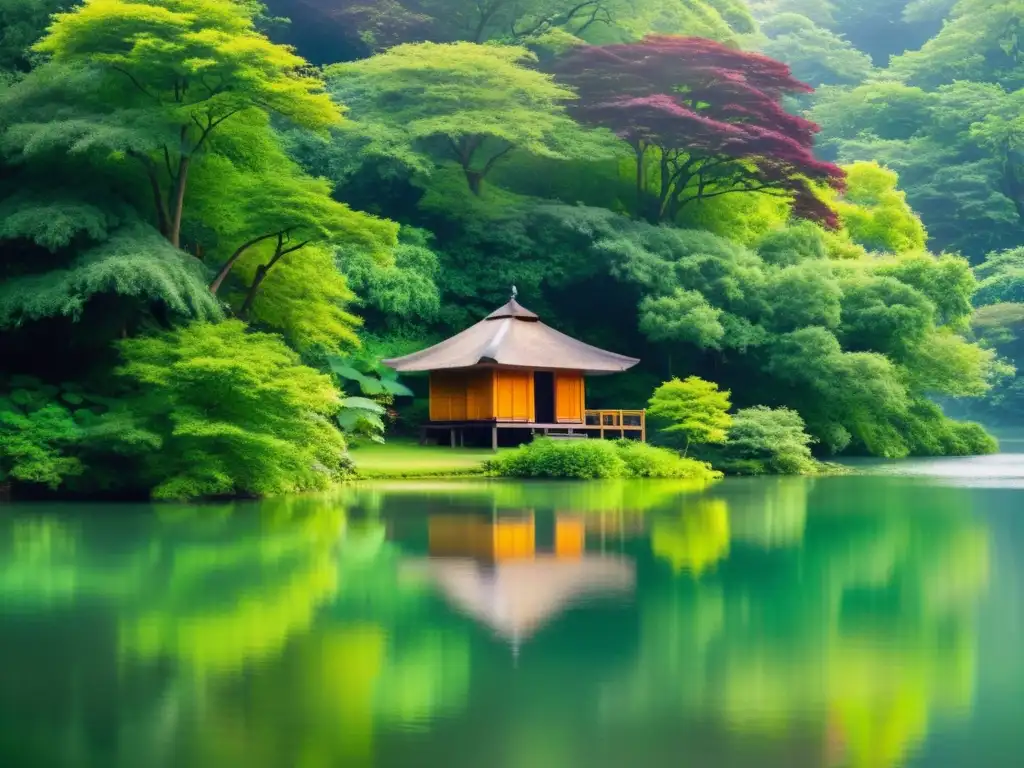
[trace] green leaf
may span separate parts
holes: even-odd
[[[332,356],[328,358],[328,364],[332,372],[342,378],[361,382],[365,377],[362,373],[350,365],[341,358]]]
[[[381,384],[384,391],[391,395],[408,397],[412,397],[414,393],[407,387],[396,380],[383,380],[382,378]]]
[[[61,399],[71,405],[80,405],[84,402],[84,398],[78,394],[71,392],[65,392],[61,395]]]
[[[339,426],[343,431],[350,432],[356,429],[361,417],[361,412],[354,410],[345,410],[336,415],[336,420]]]
[[[385,394],[386,389],[383,383],[375,379],[364,377],[360,382],[360,384],[363,394],[372,395]]]
[[[376,402],[368,398],[358,397],[349,397],[342,400],[342,407],[346,409],[353,409],[362,411],[366,411],[373,414],[384,414],[387,410]]]

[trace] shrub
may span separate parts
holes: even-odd
[[[759,474],[767,472],[778,474],[806,474],[816,472],[819,464],[812,457],[809,447],[815,440],[806,433],[804,421],[797,412],[786,408],[771,409],[765,406],[756,406],[738,411],[735,415],[722,453],[725,458],[724,465],[727,470],[740,474]]]
[[[616,441],[590,440],[559,441],[546,438],[541,438],[488,462],[487,470],[496,476],[528,478],[599,479],[624,478],[675,478],[711,480],[721,476],[708,465],[692,459],[685,459],[673,451],[626,440]]]
[[[683,457],[674,451],[628,440],[621,440],[616,445],[619,455],[625,465],[625,476],[633,478],[675,478],[698,479],[717,479],[721,475],[711,469],[710,465],[697,460]]]
[[[599,479],[625,477],[625,464],[613,443],[601,440],[582,440],[562,441],[540,438],[490,462],[487,468],[495,474],[507,477],[540,478]]]
[[[84,470],[79,460],[68,454],[68,450],[81,439],[82,433],[70,410],[71,403],[59,399],[60,389],[26,377],[17,377],[0,387],[0,483],[11,481],[45,485],[55,490],[68,476],[79,474]]]
[[[162,443],[161,450],[147,457],[146,463],[155,498],[176,499],[229,495],[267,495],[325,488],[351,469],[343,437],[329,420],[341,407],[340,397],[329,377],[301,364],[298,356],[276,335],[247,332],[242,322],[230,321],[218,324],[199,323],[159,335],[123,341],[120,348],[126,363],[119,372],[143,386],[143,393],[132,399],[131,408]]]

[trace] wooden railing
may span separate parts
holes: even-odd
[[[640,432],[641,441],[646,441],[646,410],[601,409],[603,410],[585,410],[585,422],[587,426],[596,426],[600,428],[600,434],[603,439],[606,431],[619,432],[624,437],[627,432]]]

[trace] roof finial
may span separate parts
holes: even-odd
[[[517,299],[518,295],[518,290],[515,284],[513,284],[512,287],[511,298],[513,301]]]

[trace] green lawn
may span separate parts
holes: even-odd
[[[389,439],[385,445],[369,444],[353,447],[351,452],[358,476],[366,478],[389,478],[467,475],[481,474],[483,462],[496,455],[488,449],[464,448],[454,448],[443,446],[421,446],[413,439]]]

